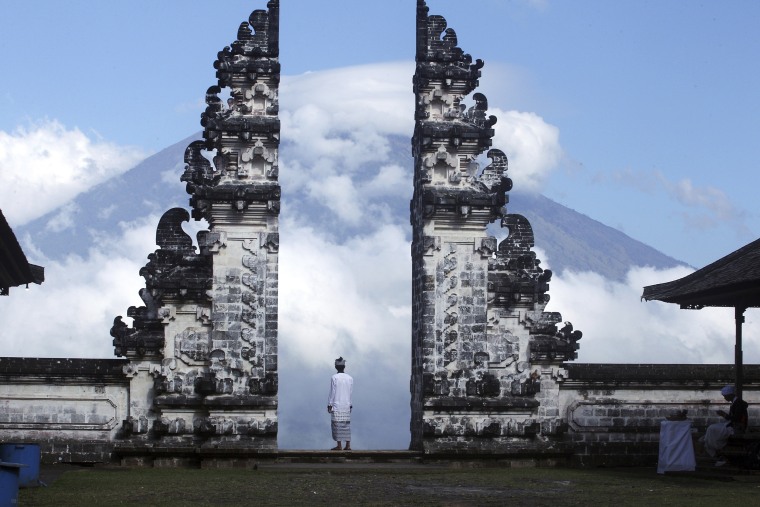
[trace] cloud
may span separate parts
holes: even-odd
[[[657,270],[650,267],[631,267],[625,282],[610,281],[595,273],[564,271],[561,277],[554,277],[550,284],[551,300],[546,310],[558,311],[577,328],[583,332],[578,361],[583,362],[627,363],[675,363],[680,364],[733,363],[734,329],[733,309],[707,308],[698,311],[682,310],[676,305],[659,302],[644,302],[640,299],[644,286],[665,282],[680,278],[694,271],[685,267]],[[756,362],[760,357],[755,351],[760,349],[760,341],[750,335],[745,344],[746,362]]]
[[[409,362],[411,355],[411,264],[409,260],[410,245],[406,228],[398,224],[368,223],[368,231],[340,241],[328,240],[329,231],[286,219],[281,228],[279,334],[281,403],[279,445],[283,448],[327,448],[330,443],[329,420],[325,411],[327,389],[334,359],[341,355],[348,360],[348,371],[355,379],[353,442],[360,448],[405,449],[409,443]]]
[[[663,187],[670,196],[685,206],[705,210],[722,222],[727,221],[744,220],[747,214],[737,208],[725,192],[713,186],[695,187],[691,180],[687,178],[672,182],[661,172],[657,170],[656,174]]]
[[[5,356],[49,357],[79,357],[106,358],[113,357],[113,349],[109,333],[114,317],[126,314],[127,307],[143,305],[137,293],[144,285],[144,280],[138,274],[148,254],[156,249],[154,238],[159,216],[148,216],[129,223],[120,224],[118,230],[95,235],[95,241],[86,256],[69,256],[62,259],[34,258],[35,262],[45,266],[45,280],[41,286],[31,285],[29,290],[13,289],[0,308],[0,342]],[[39,256],[33,245],[23,247],[29,256]],[[25,245],[29,244],[29,238],[24,238]]]
[[[385,134],[411,134],[414,126],[414,98],[410,91],[410,77],[414,72],[414,62],[391,62],[342,68],[283,77],[280,90],[281,113],[310,109],[325,121],[319,132],[330,132],[336,129],[344,132],[363,131],[370,125],[370,130]],[[283,139],[288,129],[296,126],[291,123],[287,123],[283,117]]]
[[[280,302],[281,331],[286,339],[281,342],[281,349],[288,350],[301,361],[312,365],[327,364],[338,355],[394,354],[394,349],[408,349],[409,312],[399,310],[411,306],[411,264],[409,260],[410,245],[406,230],[397,224],[383,224],[364,235],[358,235],[339,242],[330,241],[320,230],[304,224],[289,222],[281,227],[282,245],[280,256]]]
[[[284,77],[280,95],[282,136],[287,144],[281,164],[281,184],[291,196],[302,191],[308,203],[295,202],[292,198],[288,210],[306,205],[329,209],[330,218],[353,228],[381,216],[388,219],[388,198],[403,196],[407,202],[411,193],[413,162],[408,142],[413,130],[413,96],[409,90],[409,77],[413,72],[413,63],[397,62],[344,68]],[[493,145],[506,153],[510,161],[510,176],[521,191],[539,191],[548,176],[558,165],[564,154],[559,141],[559,129],[534,113],[493,109],[488,112],[498,117]],[[488,165],[488,160],[483,157],[481,165]]]
[[[506,111],[496,108],[491,108],[488,112],[497,116],[498,120],[495,126],[495,133],[492,147],[500,149],[507,154],[509,162],[509,176],[513,180],[515,188],[525,192],[540,192],[551,171],[557,168],[563,156],[563,151],[559,142],[559,128],[547,123],[537,114],[530,112]]]
[[[615,171],[607,175],[600,173],[594,177],[594,182],[601,183],[610,180],[614,183],[635,189],[640,192],[652,195],[661,193],[680,205],[682,209],[679,214],[687,227],[699,230],[705,230],[728,225],[733,226],[741,236],[749,236],[749,229],[746,224],[748,216],[747,211],[736,206],[729,196],[722,190],[713,186],[696,186],[688,177],[673,181],[660,170],[646,171],[638,171],[628,169]]]
[[[79,211],[79,208],[76,203],[72,201],[65,204],[58,209],[55,214],[46,224],[45,229],[54,232],[60,232],[74,227],[76,215]]]
[[[7,219],[14,226],[22,225],[63,205],[80,193],[109,178],[129,169],[145,156],[144,152],[133,147],[124,147],[103,141],[91,139],[77,128],[69,129],[56,120],[44,120],[27,127],[19,127],[10,133],[0,130],[0,204]],[[66,216],[62,215],[55,226],[62,227],[66,225]]]

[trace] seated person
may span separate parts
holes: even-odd
[[[724,421],[712,424],[708,427],[703,440],[706,453],[711,457],[715,457],[726,445],[729,437],[738,433],[742,433],[746,430],[748,422],[748,404],[736,396],[735,388],[729,385],[722,388],[721,393],[726,401],[731,403],[728,414],[723,410],[718,410],[717,414],[724,418]]]

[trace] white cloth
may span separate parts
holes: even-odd
[[[352,404],[352,398],[353,380],[351,376],[345,373],[337,373],[332,376],[328,400],[328,404],[334,412],[346,413],[350,413]]]
[[[711,457],[715,457],[718,452],[726,446],[729,437],[734,434],[734,428],[730,426],[729,427],[730,421],[725,421],[712,424],[708,427],[704,436],[704,444],[705,452]]]
[[[349,442],[351,439],[350,416],[350,412],[341,412],[333,411],[331,414],[331,423],[332,439],[338,442],[343,441]]]
[[[683,471],[694,471],[696,467],[695,457],[691,433],[691,421],[686,420],[684,421],[662,421],[660,427],[659,457],[657,471],[660,475],[666,472]]]

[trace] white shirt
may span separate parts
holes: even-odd
[[[345,373],[337,373],[332,376],[331,381],[330,391],[328,399],[328,406],[332,407],[334,411],[341,412],[349,412],[352,404],[352,398],[353,380],[351,376]]]

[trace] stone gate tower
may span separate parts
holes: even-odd
[[[483,61],[473,59],[459,48],[456,34],[441,16],[429,15],[425,0],[417,0],[416,70],[413,83],[416,98],[415,125],[412,147],[415,164],[413,197],[411,203],[413,283],[411,406],[411,448],[431,452],[501,452],[520,447],[546,447],[565,428],[557,407],[557,378],[563,376],[562,361],[574,359],[580,334],[568,322],[559,332],[560,313],[544,311],[551,271],[541,269],[533,251],[533,232],[526,218],[506,212],[507,195],[513,183],[507,176],[507,158],[501,150],[491,148],[496,117],[487,115],[487,98],[479,92],[473,95],[474,104],[468,108],[463,101],[477,88]],[[485,232],[488,224],[498,220],[510,233],[500,244]],[[476,157],[485,152],[491,163],[481,169]]]
[[[279,0],[269,0],[266,10],[255,10],[239,28],[237,40],[219,53],[215,65],[218,84],[207,89],[205,111],[202,115],[203,139],[190,143],[185,154],[186,169],[181,179],[187,183],[193,219],[206,219],[210,228],[198,234],[199,253],[181,226],[191,216],[181,207],[167,211],[159,223],[155,240],[159,246],[141,272],[147,285],[140,293],[146,306],[127,310],[134,321],[130,328],[117,316],[112,331],[116,355],[131,359],[126,372],[131,376],[129,417],[124,424],[122,436],[134,440],[157,438],[165,445],[202,445],[276,448],[277,425],[278,221],[281,188],[278,183],[278,148],[279,144],[278,93],[280,66],[278,59]]]

